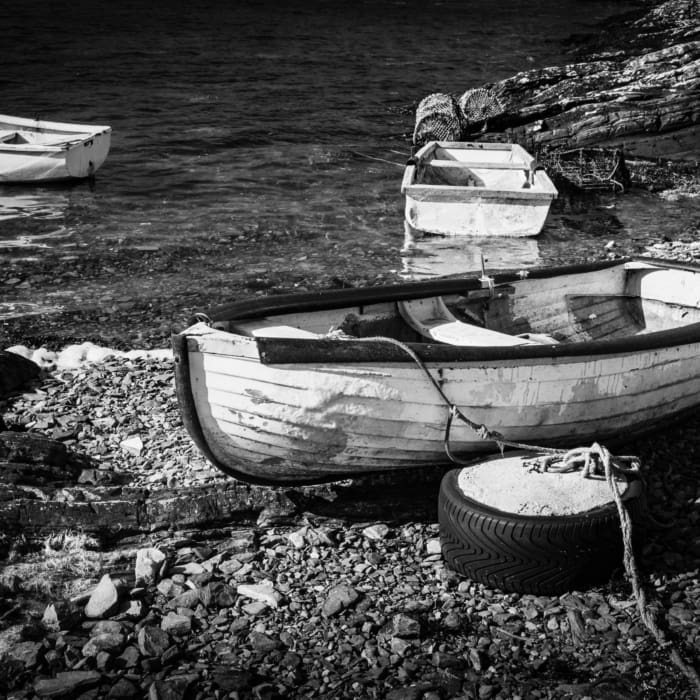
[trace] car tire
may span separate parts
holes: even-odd
[[[472,580],[503,591],[541,595],[558,595],[573,590],[580,590],[608,581],[616,568],[622,568],[623,544],[620,523],[616,505],[612,502],[580,514],[548,516],[521,515],[498,510],[466,496],[457,484],[461,469],[454,469],[444,474],[439,491],[438,512],[442,553],[448,567]],[[624,500],[633,522],[634,543],[638,542],[643,510],[643,499],[636,495]]]

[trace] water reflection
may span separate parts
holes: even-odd
[[[48,220],[61,218],[70,202],[68,192],[56,190],[49,190],[32,193],[0,193],[0,221],[30,216]]]
[[[402,267],[401,278],[412,281],[481,271],[481,262],[482,256],[486,267],[490,269],[502,269],[532,267],[542,263],[537,239],[526,237],[492,237],[427,235],[417,231],[404,222],[404,243],[401,251]]]

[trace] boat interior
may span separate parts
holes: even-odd
[[[490,149],[452,148],[436,144],[433,148],[425,151],[424,156],[417,159],[413,184],[461,187],[477,187],[495,189],[506,189],[529,188],[534,184],[536,163],[526,152],[522,154],[510,149]]]
[[[387,337],[404,342],[425,343],[478,347],[496,347],[539,344],[551,345],[620,339],[674,329],[700,322],[700,268],[679,268],[638,261],[629,261],[618,265],[576,274],[531,276],[524,272],[499,282],[499,276],[475,278],[460,293],[458,280],[451,280],[444,293],[419,296],[422,282],[403,289],[402,298],[391,298],[390,288],[377,288],[377,298],[349,305],[351,290],[338,294],[338,306],[324,302],[324,309],[309,301],[308,309],[298,308],[285,313],[275,312],[274,297],[259,316],[245,313],[237,318],[235,308],[230,315],[213,316],[215,328],[244,336],[290,338],[352,338]],[[246,307],[238,302],[232,305],[243,312]],[[281,298],[288,307],[291,296]]]
[[[68,132],[43,132],[28,130],[0,130],[0,143],[16,145],[46,145],[46,146],[63,144],[69,141],[75,141],[89,138],[90,134],[83,134]]]

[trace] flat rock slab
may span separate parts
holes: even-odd
[[[0,528],[7,532],[32,531],[37,533],[62,528],[74,528],[108,537],[155,530],[172,526],[184,527],[223,522],[249,515],[265,507],[282,507],[286,500],[284,494],[275,490],[251,486],[229,481],[207,486],[191,487],[178,491],[165,490],[152,495],[146,489],[113,487],[46,489],[0,485]],[[13,493],[3,494],[10,487]]]

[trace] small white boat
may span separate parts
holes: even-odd
[[[519,145],[502,143],[458,142],[431,141],[421,148],[409,162],[405,170],[401,190],[405,197],[405,217],[408,224],[417,230],[429,233],[449,235],[458,234],[485,236],[535,236],[542,230],[553,199],[557,197],[558,192],[545,171],[537,167],[536,160]]]
[[[47,182],[92,176],[104,162],[108,154],[111,140],[111,127],[102,125],[74,124],[22,118],[0,114],[0,183],[22,183]]]
[[[447,448],[464,457],[496,451],[496,442],[470,425],[450,418],[452,408],[511,442],[560,447],[629,441],[700,405],[700,266],[641,258],[450,279],[431,280],[381,287],[331,290],[237,301],[196,318],[190,327],[173,336],[178,398],[185,427],[204,454],[225,472],[243,480],[273,483],[320,481],[378,471],[451,464]]]

